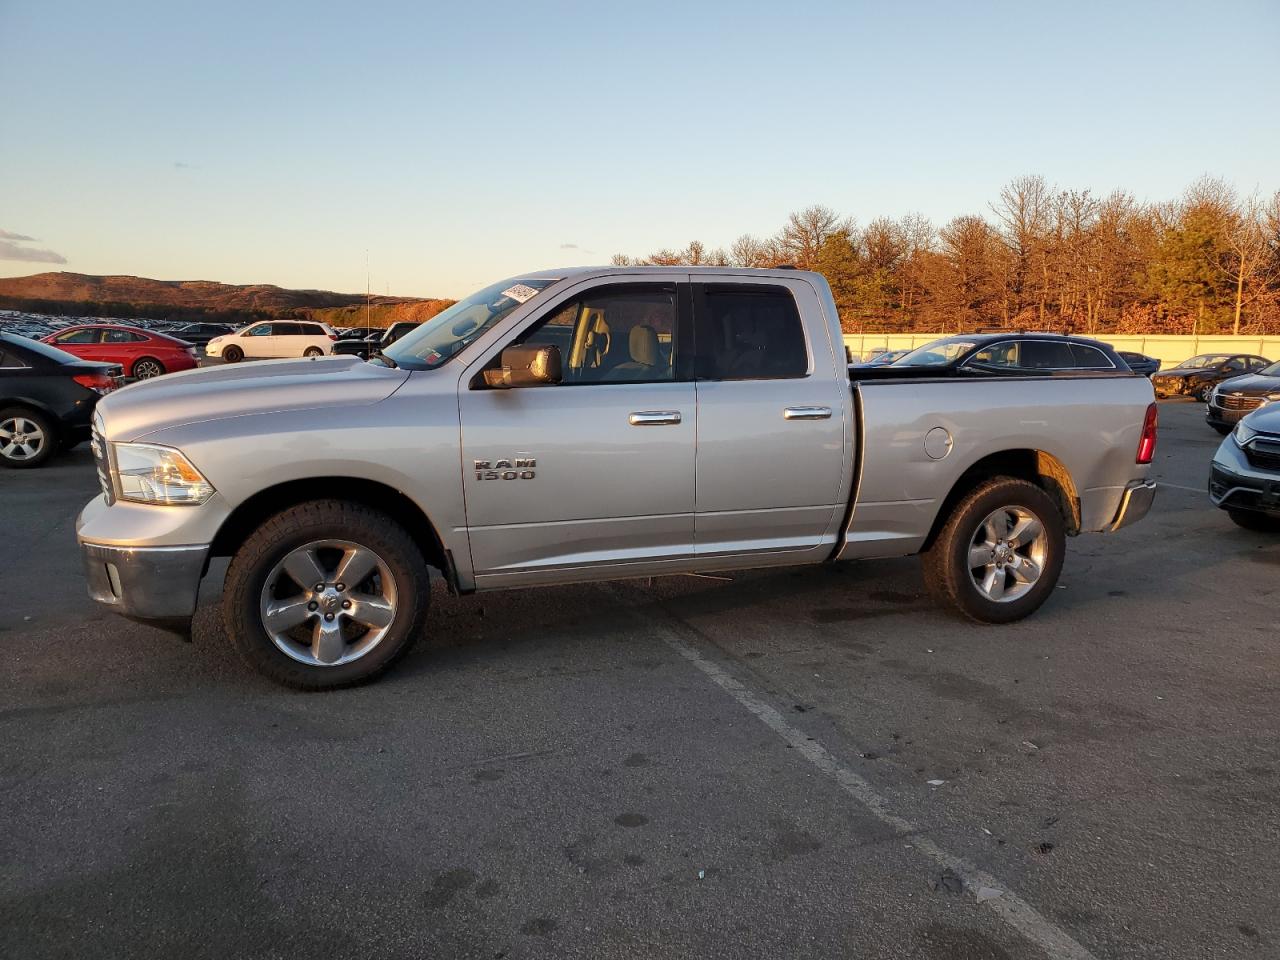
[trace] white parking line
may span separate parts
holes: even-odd
[[[1207,487],[1193,487],[1176,484],[1157,479],[1158,486],[1171,488],[1194,493],[1207,495]]]
[[[865,779],[843,764],[820,743],[786,721],[783,715],[716,663],[704,657],[671,626],[656,617],[636,609],[615,586],[601,585],[603,589],[624,605],[662,640],[734,699],[883,823],[902,835],[912,834],[912,846],[940,866],[951,871],[962,880],[967,893],[1055,960],[1096,960],[1089,951],[1010,890],[1008,885],[966,860],[947,851],[919,833],[916,825],[891,811],[890,804]],[[978,891],[983,887],[1001,891],[999,896],[979,900]]]

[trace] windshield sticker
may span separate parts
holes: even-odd
[[[517,284],[502,291],[502,296],[515,300],[522,304],[536,295],[539,291],[534,288],[524,284]]]

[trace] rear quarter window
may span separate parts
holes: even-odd
[[[1076,367],[1080,369],[1114,369],[1115,365],[1103,351],[1095,347],[1084,344],[1071,344],[1071,352],[1074,358]]]

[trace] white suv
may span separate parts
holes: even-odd
[[[246,327],[231,334],[216,337],[209,341],[206,351],[206,356],[219,357],[229,363],[248,358],[275,358],[312,357],[330,354],[338,335],[328,324],[300,321],[263,321]]]

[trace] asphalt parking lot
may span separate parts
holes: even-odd
[[[1238,530],[1202,492],[1218,436],[1203,424],[1200,404],[1163,402],[1156,477],[1166,484],[1146,521],[1116,534],[1073,540],[1057,595],[1031,620],[998,629],[959,622],[930,606],[915,560],[557,588],[456,599],[437,589],[429,633],[397,671],[366,689],[303,695],[271,686],[240,665],[222,632],[210,583],[190,643],[101,613],[85,596],[72,523],[96,482],[83,447],[41,471],[0,473],[0,573],[7,615],[0,619],[0,942],[7,957],[560,957],[1175,958],[1280,957],[1280,731],[1277,634],[1280,538]]]

